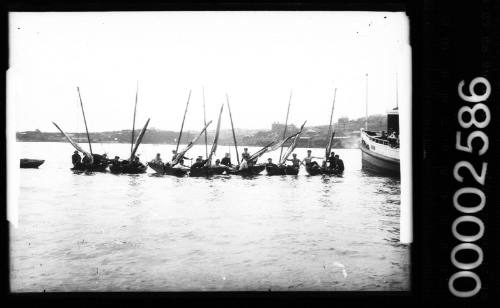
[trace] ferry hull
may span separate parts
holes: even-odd
[[[362,146],[360,146],[362,153],[362,168],[367,170],[381,174],[387,175],[400,176],[400,164],[397,160],[385,157],[368,149],[367,149]]]

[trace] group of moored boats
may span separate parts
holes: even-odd
[[[213,162],[217,147],[224,104],[220,108],[214,139],[209,152],[207,141],[207,128],[213,121],[206,122],[206,118],[204,114],[204,126],[200,133],[186,145],[180,152],[179,147],[191,95],[190,90],[176,146],[171,162],[162,163],[159,153],[153,161],[143,164],[136,153],[149,124],[149,118],[135,141],[134,139],[136,111],[138,96],[138,86],[136,92],[131,143],[131,153],[128,159],[122,160],[117,156],[110,160],[106,154],[101,155],[93,153],[82,101],[78,86],[77,88],[89,146],[89,151],[85,150],[57,125],[53,123],[75,149],[72,159],[73,165],[72,170],[78,172],[106,172],[108,168],[111,173],[120,174],[130,174],[145,173],[148,166],[157,173],[161,174],[179,176],[210,176],[220,174],[249,175],[256,175],[266,170],[268,175],[298,175],[301,164],[305,165],[306,171],[311,175],[325,174],[330,175],[341,175],[344,169],[343,162],[340,167],[336,162],[339,158],[330,157],[332,142],[335,133],[333,129],[332,123],[336,92],[333,100],[330,121],[328,143],[325,150],[324,162],[322,167],[311,159],[321,157],[312,157],[309,149],[307,157],[302,161],[298,160],[295,153],[292,160],[288,158],[296,148],[299,138],[303,131],[306,122],[303,123],[298,132],[287,136],[288,116],[290,108],[291,94],[287,112],[285,126],[282,138],[271,142],[252,155],[245,149],[240,160],[228,95],[226,97],[237,160],[237,164],[233,165],[227,161],[221,164],[219,160]],[[186,154],[203,134],[205,135],[206,158],[199,156],[194,164],[188,167],[183,164]],[[281,148],[279,161],[276,165],[269,157],[268,163],[257,163],[258,159],[265,154]],[[283,154],[285,143],[289,143],[288,147]],[[286,161],[292,161],[292,165],[287,165]],[[226,160],[229,160],[229,153],[226,153]],[[205,112],[205,103],[203,94],[203,104]],[[82,159],[79,153],[83,153],[84,157]]]

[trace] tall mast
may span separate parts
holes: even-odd
[[[226,98],[229,112],[231,125],[232,129],[232,132],[234,143],[236,154],[238,164],[239,166],[240,162],[238,150],[236,138],[235,133],[232,116],[230,106],[228,96],[226,92]]]
[[[133,124],[131,138],[131,155],[133,151],[134,142],[135,126],[136,113],[136,110],[138,98],[138,82],[137,80],[136,89],[135,105],[134,107]]]
[[[203,102],[204,120],[204,126],[206,126],[206,115],[205,102],[205,98],[204,87],[202,87],[203,98]],[[207,134],[206,129],[204,135],[205,140],[206,156],[204,157],[208,157],[208,147]]]
[[[187,112],[190,98],[191,94],[191,90],[190,89],[189,93],[185,109],[183,120],[181,125],[181,129],[179,133],[179,136],[177,142],[176,149],[176,153],[177,153],[180,142],[182,136],[183,128]]]
[[[86,119],[84,111],[83,104],[81,97],[80,91],[78,86],[77,85],[77,89],[79,97],[81,107],[84,121],[85,125],[88,142],[89,146],[90,154],[93,156],[92,150],[91,141],[88,130]]]
[[[367,130],[368,120],[368,73],[366,73],[365,89],[365,113],[366,111],[365,120],[365,130]]]
[[[289,114],[291,101],[292,95],[292,91],[291,89],[290,94],[288,106],[286,117],[285,126],[283,135],[283,139],[286,138],[287,125],[288,121]],[[283,150],[283,144],[280,151],[280,157],[279,161],[281,161],[282,154]]]
[[[333,118],[334,108],[336,97],[337,88],[335,88],[333,101],[332,104],[330,120],[329,126],[328,137],[329,138],[325,152],[325,160],[327,160],[331,149],[331,145],[333,137],[333,130],[332,126],[333,122]]]

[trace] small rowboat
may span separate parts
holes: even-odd
[[[172,175],[181,177],[186,175],[189,169],[187,168],[176,167],[166,166],[162,163],[161,163],[150,162],[146,164],[157,173],[160,174]]]
[[[20,168],[37,168],[42,164],[44,163],[44,160],[28,159],[20,159]]]
[[[124,173],[125,174],[138,174],[145,173],[148,167],[141,163],[135,164],[137,163],[129,164],[127,160],[125,163],[123,162],[120,164],[113,164],[109,166],[111,173],[118,174]]]
[[[291,165],[282,165],[274,167],[266,166],[266,169],[267,175],[297,175],[299,172],[299,167],[295,167]]]
[[[94,164],[90,166],[86,166],[82,164],[77,165],[72,168],[69,169],[73,171],[78,171],[85,172],[83,171],[98,172],[107,172],[108,163],[103,162],[103,163]]]
[[[264,164],[261,164],[257,165],[249,166],[248,168],[241,170],[238,169],[236,170],[229,171],[229,174],[232,174],[244,176],[252,176],[260,174],[265,168],[265,166]]]
[[[194,168],[190,169],[189,174],[190,177],[209,177],[215,175],[220,175],[225,173],[228,174],[230,169],[226,167],[222,167],[218,166],[220,167],[210,167]]]
[[[333,169],[321,167],[316,167],[306,166],[306,171],[309,175],[313,176],[321,174],[322,175],[341,175],[344,173],[343,172],[336,169]]]

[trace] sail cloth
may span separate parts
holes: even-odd
[[[180,158],[184,157],[184,156],[187,152],[189,150],[192,148],[199,138],[206,130],[208,126],[213,122],[211,121],[209,121],[198,135],[187,144],[187,146],[178,153],[175,158],[172,162],[172,166],[173,166],[179,163],[180,159]]]
[[[211,162],[211,160],[216,151],[219,137],[221,120],[222,111],[223,111],[224,104],[222,104],[219,115],[217,125],[216,132],[210,153],[206,163],[206,166],[210,166]]]
[[[139,146],[145,133],[147,129],[147,127],[150,121],[150,119],[148,119],[145,125],[138,136],[135,143],[133,150],[131,154],[129,162],[130,161],[131,163]]]
[[[251,156],[250,156],[249,160],[252,161],[257,159],[264,154],[278,149],[285,143],[289,140],[295,137],[299,133],[296,133],[282,140],[280,140],[274,141],[260,150],[255,153]]]
[[[328,144],[326,148],[326,152],[324,153],[326,153],[325,160],[327,160],[331,151],[333,144],[333,140],[335,135],[335,131],[333,129],[331,135],[332,136],[330,136]]]
[[[296,135],[293,139],[291,145],[290,145],[282,158],[279,163],[281,166],[281,164],[285,164],[286,160],[289,156],[295,149],[297,145],[297,143],[305,125],[307,121],[305,121],[300,128],[299,132]]]
[[[76,142],[67,134],[54,122],[52,122],[56,127],[65,137],[68,141],[76,150],[85,154],[91,159],[91,165],[93,162],[93,157],[90,153],[86,151]]]

